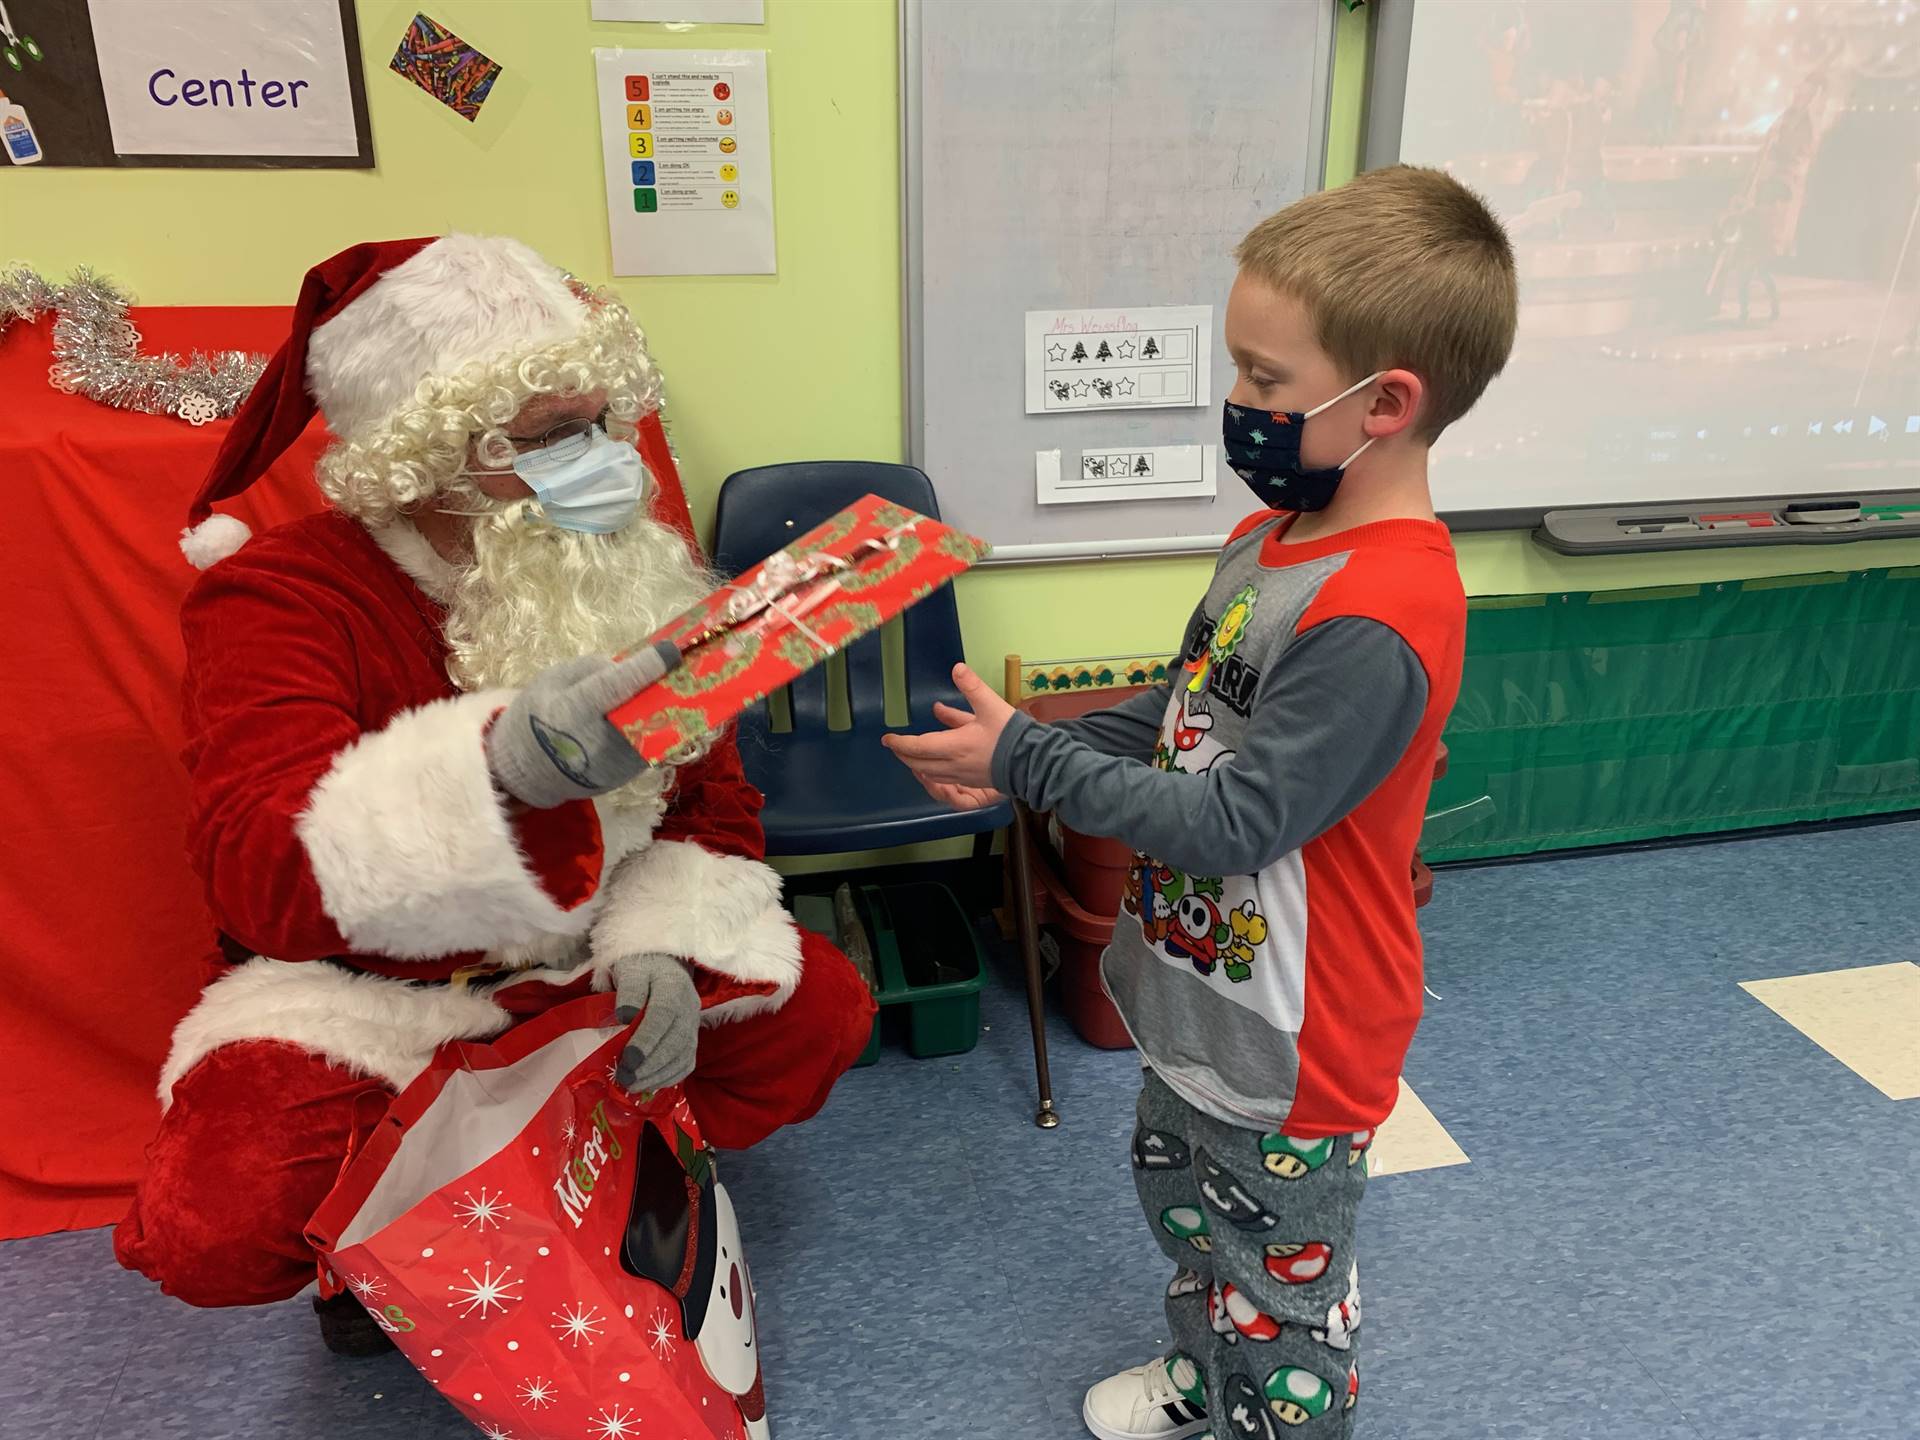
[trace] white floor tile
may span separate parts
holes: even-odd
[[[1415,1171],[1469,1163],[1469,1158],[1403,1078],[1394,1111],[1380,1128],[1367,1157],[1370,1177]]]
[[[1742,988],[1889,1098],[1897,1100],[1920,1098],[1920,966],[1907,961],[1742,983]]]

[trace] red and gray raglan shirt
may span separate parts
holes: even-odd
[[[1017,714],[994,753],[995,785],[1081,832],[1118,838],[1138,851],[1113,939],[1102,960],[1103,979],[1146,1062],[1188,1102],[1226,1122],[1311,1139],[1373,1128],[1393,1109],[1402,1062],[1421,1014],[1422,960],[1410,875],[1443,726],[1459,692],[1466,603],[1447,529],[1435,521],[1388,520],[1299,544],[1284,543],[1291,516],[1262,512],[1234,532],[1189,626],[1173,681],[1082,719],[1045,726]]]

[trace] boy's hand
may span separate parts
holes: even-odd
[[[1010,706],[965,665],[955,666],[953,680],[972,713],[936,704],[935,715],[948,728],[945,733],[883,737],[883,744],[911,769],[931,796],[958,809],[971,810],[995,803],[1001,798],[993,787],[992,758],[1000,736],[1014,713]]]

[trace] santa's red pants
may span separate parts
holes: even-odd
[[[304,1226],[338,1179],[347,1152],[379,1121],[391,1090],[287,1042],[246,1040],[213,1050],[176,1083],[130,1212],[114,1232],[119,1263],[156,1281],[165,1292],[197,1306],[245,1305],[289,1299],[315,1280],[316,1256],[303,1237]],[[779,1011],[707,1027],[701,1032],[697,1065],[685,1088],[706,1140],[720,1148],[745,1148],[782,1126],[807,1119],[820,1109],[836,1080],[856,1059],[869,1036],[874,1004],[862,978],[839,952],[805,931],[803,979]]]

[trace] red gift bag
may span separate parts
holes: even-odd
[[[618,1440],[630,1436],[704,1440],[764,1440],[767,1435],[750,1278],[732,1206],[678,1088],[636,1100],[614,1082],[614,1065],[631,1027],[614,1022],[612,995],[591,995],[554,1008],[487,1044],[451,1043],[396,1100],[307,1227],[310,1241],[418,1369],[492,1440]]]

